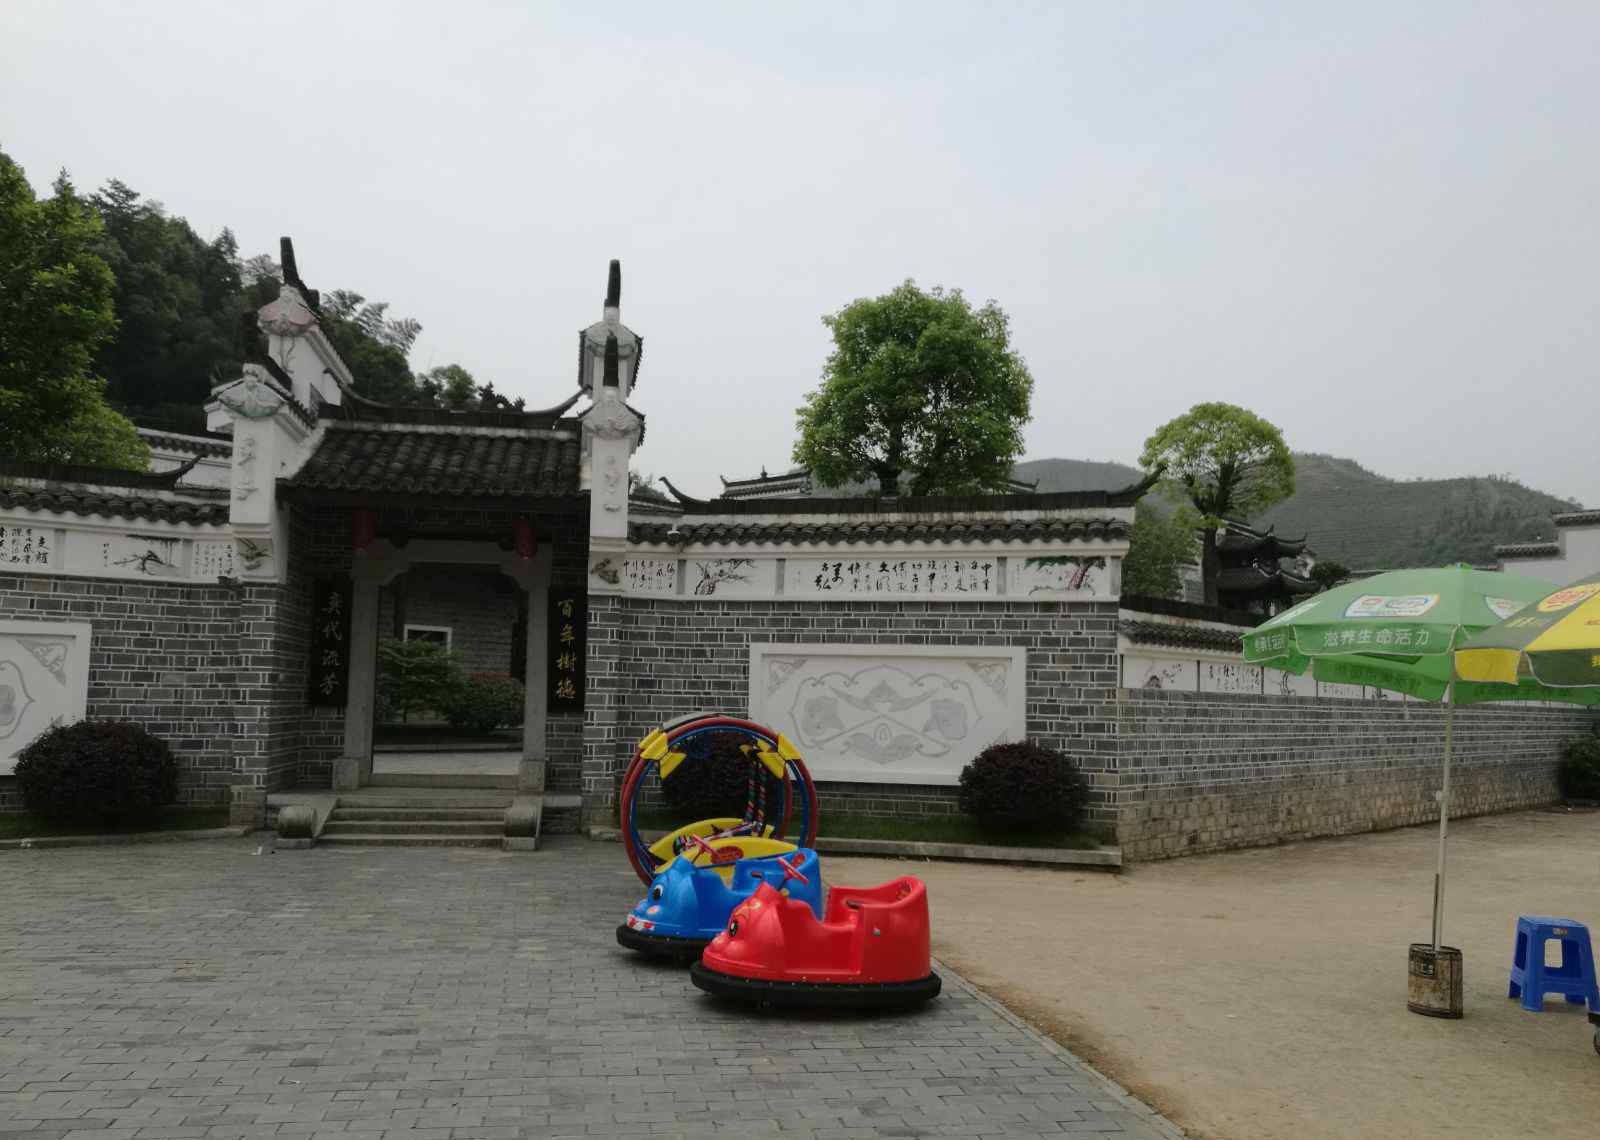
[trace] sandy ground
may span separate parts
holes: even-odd
[[[838,857],[826,862],[830,882],[871,883],[911,870],[929,883],[935,954],[1198,1136],[1212,1140],[1313,1140],[1356,1137],[1587,1140],[1600,1136],[1600,1064],[1583,1011],[1551,998],[1541,1014],[1526,1013],[1505,995],[1517,914],[1554,914],[1583,921],[1600,937],[1600,815],[1530,812],[1453,824],[1445,942],[1464,951],[1466,1018],[1448,1022],[1410,1014],[1405,1006],[1408,944],[1429,937],[1435,830],[1422,828],[1137,866],[1119,875]]]

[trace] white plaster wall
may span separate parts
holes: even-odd
[[[751,644],[749,709],[754,720],[779,730],[799,748],[814,778],[829,781],[955,785],[965,765],[990,744],[1026,738],[1026,650],[1021,648],[952,646],[880,646],[845,644]]]
[[[34,511],[0,512],[0,569],[26,570],[34,573],[142,580],[214,582],[220,577],[233,577],[239,574],[235,542],[225,528],[144,520],[91,518]]]
[[[28,622],[0,618],[0,775],[13,772],[17,754],[51,725],[82,719],[86,709],[91,625],[84,623]]]

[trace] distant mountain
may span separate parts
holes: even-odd
[[[1023,482],[1038,481],[1037,491],[1052,492],[1122,489],[1143,479],[1143,473],[1137,468],[1117,462],[1064,459],[1041,459],[1018,463],[1013,470],[1013,478]]]
[[[1494,545],[1553,537],[1550,515],[1579,505],[1499,476],[1475,476],[1447,479],[1399,481],[1370,472],[1352,460],[1314,453],[1296,453],[1296,494],[1249,522],[1274,528],[1284,537],[1306,537],[1319,558],[1338,561],[1357,571],[1447,564],[1451,562],[1492,563]],[[1118,489],[1139,479],[1138,469],[1114,462],[1044,459],[1017,464],[1015,478],[1039,482],[1039,491]]]

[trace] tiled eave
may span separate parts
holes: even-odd
[[[637,545],[710,546],[834,546],[903,544],[1072,543],[1125,543],[1128,538],[1130,521],[1119,518],[1047,517],[1025,518],[893,518],[749,520],[733,519],[706,521],[687,516],[674,521],[636,521],[629,525],[629,541]]]
[[[16,509],[112,520],[144,520],[203,525],[225,525],[229,520],[229,506],[226,489],[211,493],[199,488],[175,494],[121,487],[65,484],[30,481],[0,481],[0,509]]]
[[[1164,622],[1123,618],[1118,625],[1122,637],[1132,644],[1235,653],[1242,652],[1241,632],[1207,626],[1171,624]]]
[[[1511,544],[1496,546],[1494,552],[1496,557],[1502,559],[1537,558],[1558,557],[1560,553],[1559,545],[1554,542]]]
[[[552,427],[539,428],[397,423],[328,422],[314,452],[293,476],[278,481],[281,496],[288,499],[362,503],[393,500],[508,503],[574,499],[580,497],[580,442],[576,423],[562,420]]]
[[[1600,525],[1600,509],[1587,509],[1583,510],[1553,515],[1552,520],[1557,527],[1571,527]]]

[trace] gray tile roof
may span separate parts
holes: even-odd
[[[892,542],[1061,542],[1126,539],[1129,523],[1117,518],[1057,518],[1011,519],[1000,516],[985,518],[884,518],[859,517],[843,519],[808,518],[803,515],[787,518],[703,520],[688,514],[673,522],[632,522],[629,528],[629,541],[638,544],[661,544],[675,541],[687,545],[826,545]],[[667,537],[676,528],[677,539]]]
[[[388,425],[349,423],[330,424],[315,452],[294,476],[279,483],[293,497],[319,492],[395,493],[459,497],[527,497],[572,496],[579,492],[580,445],[576,430],[483,431],[470,428],[408,430]]]
[[[1119,624],[1120,633],[1131,643],[1230,652],[1242,651],[1242,640],[1240,632],[1196,626],[1188,626],[1124,618]]]

